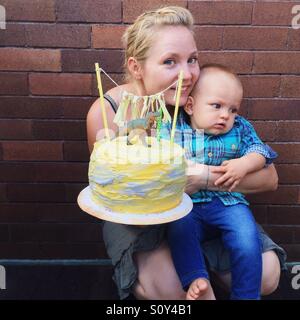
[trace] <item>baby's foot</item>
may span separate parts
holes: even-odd
[[[202,278],[197,278],[191,283],[187,292],[186,299],[189,300],[199,300],[201,297],[202,296],[206,294],[208,289],[208,283],[206,279]]]

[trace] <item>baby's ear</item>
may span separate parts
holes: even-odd
[[[184,107],[185,112],[189,115],[191,115],[189,116],[193,115],[193,112],[194,100],[192,96],[189,96],[186,103]]]

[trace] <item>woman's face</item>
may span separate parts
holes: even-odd
[[[151,47],[148,52],[148,57],[142,65],[141,78],[144,89],[146,95],[151,95],[159,92],[165,89],[177,80],[180,71],[183,70],[183,79],[180,103],[181,106],[185,104],[190,93],[199,76],[200,71],[198,61],[198,54],[195,41],[193,35],[186,27],[180,26],[165,26],[155,33],[153,45]],[[166,104],[175,105],[174,94],[175,94],[176,84],[175,84],[164,93]]]

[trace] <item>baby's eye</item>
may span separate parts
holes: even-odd
[[[220,109],[221,108],[221,104],[217,103],[215,103],[211,105],[216,109]]]
[[[237,108],[233,108],[232,107],[231,112],[235,114],[236,113],[238,112]]]
[[[175,64],[175,61],[172,59],[166,59],[163,63],[167,65],[171,65]]]

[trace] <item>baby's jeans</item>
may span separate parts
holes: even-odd
[[[168,228],[168,240],[172,255],[175,267],[183,287],[186,288],[190,285],[192,281],[198,278],[204,278],[209,279],[208,273],[206,269],[205,262],[201,247],[201,242],[214,238],[221,235],[224,247],[228,249],[230,254],[232,280],[231,287],[231,299],[260,299],[260,295],[262,272],[262,245],[255,221],[252,214],[247,205],[239,204],[229,206],[225,206],[216,196],[211,202],[201,203],[194,203],[193,209],[188,215],[181,219],[169,223]]]

